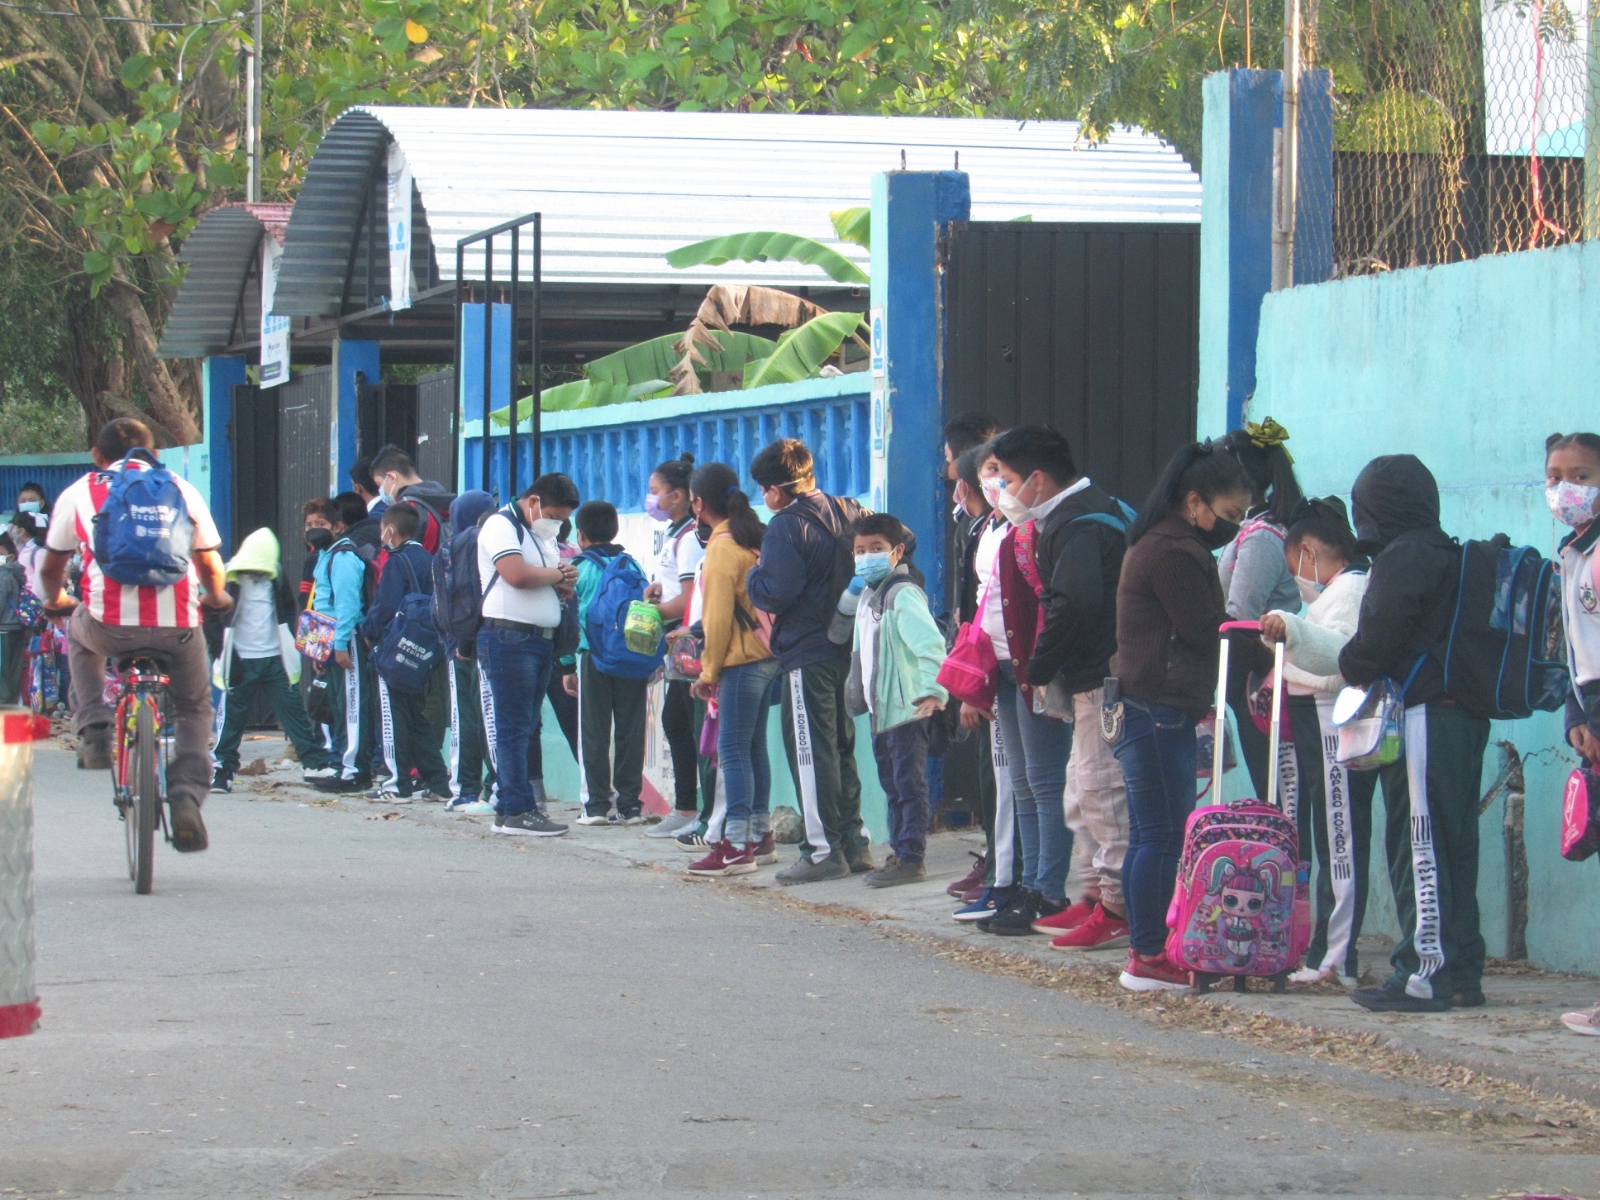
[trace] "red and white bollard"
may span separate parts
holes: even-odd
[[[21,1036],[35,1031],[40,1014],[34,979],[32,799],[32,742],[50,735],[50,720],[23,709],[0,708],[0,1038]]]

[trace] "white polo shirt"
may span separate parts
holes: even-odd
[[[478,564],[480,583],[488,590],[481,609],[483,619],[501,619],[548,628],[559,627],[561,615],[559,598],[552,586],[524,589],[513,587],[502,577],[489,586],[497,574],[496,561],[509,555],[520,554],[525,563],[534,567],[557,568],[562,562],[555,544],[542,542],[519,517],[514,518],[503,508],[490,515],[480,529],[478,543]]]

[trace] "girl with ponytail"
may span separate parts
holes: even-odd
[[[1235,541],[1222,550],[1219,567],[1229,620],[1254,621],[1273,609],[1298,614],[1301,609],[1300,591],[1286,558],[1286,537],[1303,500],[1287,444],[1289,432],[1268,416],[1259,424],[1249,423],[1223,437],[1222,444],[1240,463],[1249,477],[1252,491],[1251,507]],[[1249,716],[1247,673],[1240,671],[1230,676],[1227,700],[1237,723],[1241,748],[1257,796],[1266,795],[1269,740]]]
[[[707,856],[691,864],[689,873],[702,876],[725,876],[753,873],[759,864],[777,861],[769,820],[771,773],[767,750],[767,717],[778,667],[746,588],[746,577],[757,562],[764,529],[731,467],[713,462],[694,471],[690,484],[691,507],[699,522],[712,526],[701,571],[699,604],[704,635],[701,676],[691,690],[696,699],[717,703],[717,757],[726,804],[725,828]]]
[[[1217,443],[1186,445],[1175,454],[1131,528],[1117,598],[1118,649],[1110,665],[1117,687],[1108,685],[1101,732],[1111,743],[1124,775],[1129,816],[1129,844],[1122,872],[1132,948],[1120,983],[1131,991],[1187,990],[1190,975],[1165,958],[1166,913],[1174,888],[1185,823],[1196,802],[1196,722],[1210,710],[1217,669],[1219,627],[1227,618],[1213,552],[1230,543],[1252,499],[1252,483],[1238,459]]]

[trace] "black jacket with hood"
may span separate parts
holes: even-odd
[[[1075,694],[1103,686],[1116,645],[1117,593],[1126,545],[1125,534],[1101,521],[1085,518],[1094,513],[1122,516],[1117,503],[1105,491],[1092,483],[1062,500],[1037,527],[1035,555],[1044,590],[1040,599],[1043,623],[1027,664],[1027,682],[1038,688],[1059,677],[1068,691]]]
[[[1461,547],[1440,527],[1438,486],[1430,471],[1412,454],[1375,457],[1361,472],[1353,487],[1353,521],[1360,549],[1373,558],[1356,632],[1338,656],[1341,673],[1349,683],[1363,687],[1384,676],[1403,684],[1421,657],[1425,657],[1404,699],[1413,706],[1445,698],[1443,663],[1459,585]]]

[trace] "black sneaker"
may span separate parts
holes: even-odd
[[[366,791],[373,786],[370,775],[358,775],[349,778],[337,777],[315,781],[313,786],[320,791],[337,794],[346,794]]]
[[[1412,996],[1401,987],[1386,985],[1381,987],[1352,989],[1349,993],[1350,998],[1356,1003],[1369,1011],[1409,1014],[1414,1013],[1434,1013],[1448,1011],[1453,1004],[1448,996],[1440,998],[1423,998]]]
[[[1000,912],[988,922],[986,932],[1001,936],[1022,936],[1034,934],[1033,923],[1043,918],[1056,915],[1064,906],[1045,898],[1036,890],[1030,889],[1017,901]]]
[[[568,826],[551,821],[545,814],[537,809],[532,809],[510,816],[496,814],[492,827],[493,833],[523,836],[552,837],[564,835],[568,832]]]
[[[1452,996],[1453,1007],[1460,1008],[1467,1008],[1480,1007],[1486,1004],[1485,994],[1479,989],[1455,990]]]
[[[216,768],[210,788],[211,793],[232,793],[232,773],[224,768]]]

